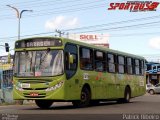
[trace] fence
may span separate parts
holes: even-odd
[[[0,103],[4,102],[7,103],[12,103],[14,102],[12,93],[13,87],[12,79],[13,77],[13,72],[12,68],[11,70],[12,66],[11,64],[3,64],[5,65],[0,65]]]

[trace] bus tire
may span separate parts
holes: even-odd
[[[88,87],[83,87],[82,91],[81,92],[80,100],[76,101],[73,101],[72,103],[74,107],[86,107],[90,105],[91,95],[91,93]]]
[[[35,100],[36,105],[40,108],[42,109],[46,109],[50,108],[53,103],[53,101],[49,100]]]
[[[98,100],[91,100],[90,103],[91,106],[95,106],[99,105],[100,101]]]
[[[151,89],[150,91],[149,89],[149,94],[151,95],[155,95],[153,94],[155,93],[153,89]]]
[[[124,98],[119,98],[118,100],[117,98],[117,103],[120,104],[124,103]]]
[[[129,87],[126,87],[124,94],[124,97],[123,102],[125,103],[129,103],[131,98],[131,91]]]

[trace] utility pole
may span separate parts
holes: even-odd
[[[57,32],[59,35],[59,37],[62,37],[62,34],[63,36],[65,32],[63,32],[59,30],[56,29],[55,32]]]
[[[17,8],[10,5],[6,5],[16,11],[17,16],[18,20],[18,41],[20,38],[20,23],[21,25],[20,21],[21,23],[22,13],[24,12],[28,12],[26,11],[30,12],[34,12],[31,10],[25,10],[19,11]]]

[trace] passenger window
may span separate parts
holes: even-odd
[[[138,75],[140,74],[140,61],[136,59],[135,60],[135,74]]]
[[[114,73],[115,71],[116,73],[116,67],[115,63],[116,65],[115,56],[116,55],[110,54],[107,55],[108,61],[108,72]]]
[[[129,74],[133,74],[133,65],[132,62],[133,64],[132,60],[133,62],[132,58],[127,58],[127,73]]]
[[[144,66],[144,61],[142,59],[140,62],[140,74],[143,75],[144,75],[144,69],[145,71]]]
[[[80,50],[80,68],[82,69],[89,70],[93,70],[93,50],[88,48],[85,48],[81,47]]]
[[[122,74],[125,73],[125,58],[122,56],[118,56],[118,72]]]
[[[100,51],[95,51],[95,70],[100,71],[105,71],[106,62],[105,59],[105,53]]]

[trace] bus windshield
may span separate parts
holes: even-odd
[[[36,76],[34,77],[41,76],[54,76],[63,74],[64,70],[63,55],[63,50],[52,50],[48,49],[50,50],[32,51],[24,51],[16,52],[15,55],[15,63],[14,63],[16,67],[14,68],[15,70],[14,75],[17,76],[21,77],[30,76]]]

